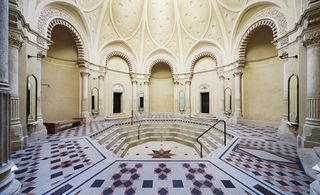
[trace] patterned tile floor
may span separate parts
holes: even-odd
[[[243,125],[231,125],[227,127],[241,136],[236,139],[218,155],[205,160],[130,160],[116,159],[113,154],[89,138],[84,136],[107,127],[114,123],[114,121],[100,121],[88,124],[88,125],[67,130],[55,135],[50,135],[47,139],[32,143],[26,149],[12,153],[12,160],[17,165],[16,178],[22,182],[22,194],[116,194],[233,194],[309,194],[309,184],[311,180],[305,173],[298,159],[295,146],[280,141],[276,135],[277,129],[271,126]]]

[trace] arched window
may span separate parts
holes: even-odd
[[[293,74],[289,77],[288,82],[288,121],[294,125],[298,125],[299,117],[299,80],[298,75]]]
[[[26,108],[27,124],[31,124],[37,121],[37,80],[35,76],[33,75],[29,75],[27,78],[27,95]]]

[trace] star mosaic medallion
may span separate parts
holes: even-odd
[[[163,148],[159,149],[161,150],[153,150],[152,149],[153,153],[147,154],[153,157],[151,158],[172,158],[170,157],[176,155],[172,153],[171,152],[170,154],[171,150],[163,150]]]

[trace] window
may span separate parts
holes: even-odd
[[[288,80],[288,120],[291,124],[298,125],[299,117],[299,79],[297,75],[294,74],[290,76]]]
[[[93,88],[91,92],[91,107],[92,113],[98,112],[99,110],[99,90],[97,88]]]
[[[209,92],[204,92],[199,94],[201,94],[201,113],[209,113]]]
[[[114,92],[113,95],[113,113],[121,113],[121,101],[122,93],[116,92]]]
[[[27,105],[26,106],[27,124],[31,124],[37,121],[37,80],[35,76],[33,75],[29,75],[27,78],[27,102],[26,100]]]

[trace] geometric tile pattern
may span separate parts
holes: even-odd
[[[307,176],[302,167],[298,158],[295,146],[288,144],[271,141],[261,140],[255,139],[239,138],[234,144],[232,148],[220,158],[226,162],[241,171],[255,178],[261,182],[280,192],[287,194],[309,194],[309,185],[312,180]],[[277,156],[279,158],[268,159],[259,155],[259,151],[266,156]],[[270,155],[265,154],[270,153]]]
[[[59,141],[61,142],[48,142],[38,143],[28,146],[26,149],[12,153],[11,157],[18,169],[15,173],[17,179],[23,183],[21,192],[30,194],[34,192],[38,192],[42,190],[47,190],[61,181],[66,179],[78,172],[86,168],[91,166],[91,164],[99,160],[103,159],[103,157],[97,153],[93,147],[90,147],[89,139],[82,138],[82,139]]]
[[[130,168],[126,166],[129,164],[125,163],[121,163],[119,166],[120,169],[118,173],[113,174],[112,178],[113,182],[111,187],[108,187],[101,193],[106,194],[113,194],[117,188],[123,188],[125,189],[124,193],[127,195],[130,195],[135,194],[137,188],[133,187],[134,182],[139,179],[140,175],[136,172],[142,167],[142,164],[140,163],[135,164],[134,167]],[[130,179],[125,179],[122,177],[126,177]]]
[[[106,128],[115,123],[127,121],[130,119],[115,120],[90,122],[86,125],[69,129],[47,137],[47,139],[32,143],[25,149],[12,153],[12,161],[17,165],[16,178],[23,183],[21,193],[26,194],[64,194],[144,194],[251,194],[308,194],[311,180],[304,172],[297,156],[296,147],[279,141],[277,127],[253,125],[227,124],[227,131],[246,138],[238,138],[229,148],[225,148],[223,154],[219,157],[213,157],[209,160],[122,160],[106,159],[106,152],[95,146],[89,138],[80,138]],[[148,118],[160,119],[178,117],[168,114],[148,116]],[[217,122],[214,120],[189,118],[193,121],[212,123]]]
[[[188,170],[188,172],[186,175],[186,179],[191,180],[193,184],[193,186],[190,190],[192,194],[202,194],[201,188],[209,188],[212,192],[214,194],[220,194],[222,195],[223,193],[221,190],[221,189],[215,187],[213,183],[214,182],[214,178],[211,174],[207,174],[205,169],[206,167],[207,166],[203,163],[199,163],[197,167],[191,167],[189,163],[186,163],[182,166]],[[229,185],[226,187],[230,188],[230,186],[234,186],[230,180],[223,180],[222,183],[224,183],[227,181],[232,185]],[[202,175],[203,179],[196,179],[196,175],[198,174]]]
[[[107,169],[99,171],[94,177],[85,181],[85,184],[78,188],[75,192],[80,195],[93,194],[140,194],[145,195],[158,194],[162,195],[169,194],[173,195],[177,194],[181,194],[185,195],[190,194],[240,194],[255,193],[224,172],[217,166],[206,160],[199,161],[177,160],[162,160],[156,161],[150,160],[146,161],[142,160],[132,160],[128,161],[124,160],[119,160]],[[166,175],[165,179],[160,178],[158,173]],[[74,194],[72,191],[68,193]]]
[[[167,176],[170,172],[171,174],[171,169],[167,168],[167,165],[163,163],[160,163],[157,168],[154,169],[154,173],[158,175],[158,177],[160,180],[164,180],[167,179]]]

